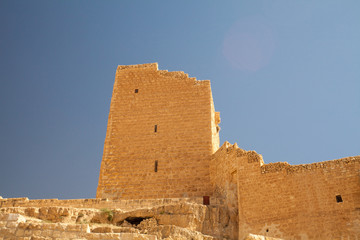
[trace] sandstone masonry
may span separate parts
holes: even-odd
[[[113,95],[111,102],[107,132],[97,194],[97,198],[127,199],[176,198],[209,196],[213,199],[222,199],[226,208],[229,223],[227,230],[233,239],[242,239],[250,233],[287,239],[360,239],[360,156],[330,161],[293,166],[287,163],[275,163],[265,164],[261,156],[253,151],[246,151],[227,142],[219,149],[219,113],[215,112],[209,81],[198,81],[182,72],[169,72],[158,69],[157,63],[117,67]]]

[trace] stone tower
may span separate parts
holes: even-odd
[[[97,192],[97,198],[129,199],[191,197],[211,195],[209,165],[210,157],[219,147],[219,129],[218,124],[220,120],[219,113],[215,113],[210,84],[210,81],[198,81],[182,72],[169,72],[165,70],[158,70],[157,63],[137,65],[118,66],[112,96],[106,136]]]

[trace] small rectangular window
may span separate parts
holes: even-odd
[[[154,171],[157,172],[158,170],[158,161],[156,160],[155,162]]]
[[[208,196],[203,196],[203,204],[206,205],[210,205],[210,197]]]
[[[336,195],[336,199],[337,203],[343,202],[341,195]]]
[[[138,93],[138,89],[135,89],[135,93]]]
[[[157,132],[157,125],[155,125],[154,130],[154,132]]]

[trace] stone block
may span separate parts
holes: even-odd
[[[66,227],[65,231],[70,232],[81,232],[82,230],[82,226],[80,225],[72,224],[68,224]]]
[[[43,225],[40,223],[29,223],[27,227],[27,229],[32,230],[39,230],[43,228]]]
[[[25,230],[23,229],[18,228],[15,233],[16,236],[19,237],[24,236]]]
[[[58,238],[62,237],[62,233],[64,232],[55,230],[52,232],[52,237],[54,238]]]
[[[87,233],[91,232],[89,225],[90,224],[81,224],[81,231]]]
[[[77,232],[63,232],[62,236],[60,237],[65,238],[71,239],[74,238],[78,238],[80,234]]]
[[[113,232],[112,229],[113,228],[107,227],[98,227],[94,229],[90,232],[97,233],[111,233]]]
[[[18,223],[13,221],[9,221],[9,223],[8,221],[6,227],[9,228],[14,228],[15,229],[18,225]]]
[[[142,234],[134,233],[121,233],[120,235],[120,239],[123,240],[157,240],[157,236],[153,235]],[[182,237],[181,239],[183,239]]]
[[[3,237],[7,236],[9,234],[8,229],[4,228],[0,228],[0,236]]]
[[[7,235],[11,236],[14,236],[16,231],[16,228],[10,228],[6,227],[5,229],[4,227],[4,231]],[[0,236],[2,236],[1,232],[1,228],[0,231]]]
[[[95,239],[101,239],[101,234],[99,233],[86,233],[85,236],[85,238],[90,240]]]
[[[32,235],[31,240],[51,240],[53,239],[49,237],[37,236],[33,236]]]
[[[67,224],[63,223],[57,223],[55,224],[48,224],[50,225],[48,229],[52,229],[60,231],[65,231],[65,230],[67,226]]]
[[[43,236],[47,236],[51,237],[53,233],[54,230],[50,229],[52,230],[48,229],[44,229],[42,230],[42,234]]]
[[[22,222],[26,222],[25,216],[24,218],[22,215],[18,214],[10,213],[9,215],[8,213],[7,220],[7,221],[11,221]]]

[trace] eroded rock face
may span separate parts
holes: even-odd
[[[59,207],[6,207],[0,208],[0,214],[4,221],[8,221],[9,216],[19,216],[16,218],[23,219],[19,222],[13,222],[10,226],[7,222],[1,227],[3,236],[16,237],[21,237],[36,236],[54,239],[58,236],[65,236],[69,239],[76,234],[86,239],[121,239],[153,239],[222,239],[222,232],[219,230],[221,226],[221,222],[216,225],[213,229],[207,225],[215,222],[218,218],[212,215],[220,213],[207,206],[201,204],[187,203],[179,203],[150,208],[140,209],[136,209],[129,211],[124,211],[120,209],[102,209]]]
[[[231,206],[225,198],[224,202],[219,200],[217,204],[210,205],[206,205],[190,202],[181,202],[158,205],[151,207],[139,208],[135,207],[130,210],[115,209],[107,208],[86,208],[55,206],[36,206],[33,204],[28,207],[24,206],[20,207],[0,207],[0,238],[5,237],[11,239],[93,239],[150,239],[185,240],[190,239],[199,240],[226,239],[233,240],[238,239],[237,234],[237,221],[232,220],[238,216],[237,212],[233,212]],[[261,239],[272,239],[256,235],[248,235],[246,240]]]

